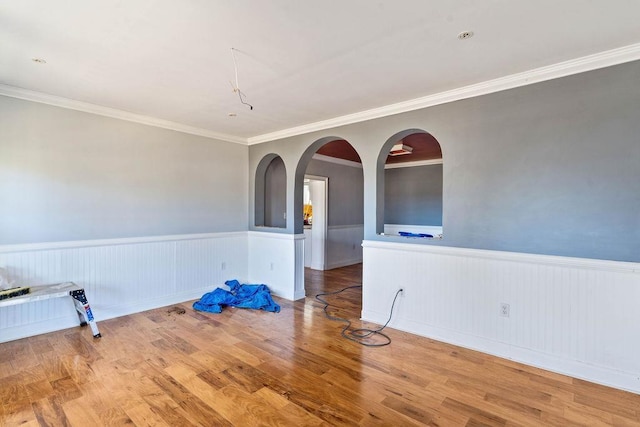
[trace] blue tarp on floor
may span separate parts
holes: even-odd
[[[214,313],[221,313],[223,306],[230,306],[244,308],[258,309],[273,312],[280,312],[280,306],[274,302],[267,286],[263,284],[258,285],[250,284],[241,284],[236,280],[225,281],[225,284],[230,287],[230,291],[218,288],[211,292],[204,294],[201,299],[193,304],[193,309]]]

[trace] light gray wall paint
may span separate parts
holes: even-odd
[[[384,222],[388,224],[402,224],[442,226],[442,185],[443,169],[441,164],[410,167],[385,169],[385,211]]]
[[[364,193],[363,188],[363,176],[362,169],[313,159],[309,164],[306,170],[306,174],[328,177],[329,196],[328,203],[328,226],[335,226],[363,224],[364,219],[363,208]]]
[[[286,207],[286,172],[284,163],[280,157],[276,157],[270,163],[266,170],[265,177],[265,211],[264,213],[265,221],[264,225],[268,227],[286,227],[286,221],[285,217]]]
[[[378,119],[251,146],[249,156],[249,170],[252,175],[260,159],[269,152],[280,154],[289,170],[296,170],[287,178],[287,205],[291,211],[301,202],[302,179],[296,167],[304,167],[325,137],[346,139],[356,150],[363,161],[364,183],[365,239],[394,239],[377,235],[377,207],[384,204],[384,186],[377,179],[380,154],[392,145],[391,136],[405,129],[422,129],[432,134],[440,143],[443,153],[443,227],[445,231],[443,240],[415,243],[640,262],[640,96],[640,61],[629,63],[483,96]],[[290,218],[285,231],[301,233],[301,225]]]
[[[247,230],[248,217],[248,148],[244,146],[46,105],[0,96],[0,244],[11,244]]]

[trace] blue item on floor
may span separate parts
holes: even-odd
[[[197,310],[215,313],[221,313],[223,306],[229,306],[244,308],[259,309],[276,313],[280,311],[280,306],[272,300],[270,291],[266,285],[262,284],[258,285],[246,284],[241,284],[236,280],[225,281],[225,284],[230,287],[230,291],[218,288],[211,292],[204,294],[201,299],[193,303],[193,308]]]

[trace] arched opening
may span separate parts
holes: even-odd
[[[440,144],[430,133],[419,129],[409,129],[394,135],[385,143],[378,158],[377,215],[376,233],[387,235],[397,235],[415,238],[443,238],[443,158]]]
[[[362,241],[364,237],[364,180],[361,160],[356,150],[344,138],[328,137],[317,141],[307,149],[299,161],[296,182],[296,216],[300,216],[305,237],[305,287],[309,297],[321,292],[328,290],[322,287],[326,283],[324,271],[345,268],[354,280],[361,283],[362,255]],[[322,231],[316,228],[324,223],[317,216],[317,212],[326,212],[326,228]],[[323,251],[324,262],[318,264],[314,251]],[[324,248],[318,244],[317,238],[324,239]],[[314,196],[314,192],[319,190],[319,198]],[[326,199],[326,209],[321,205]]]
[[[306,255],[309,256],[309,250],[322,250],[325,255],[316,258],[325,258],[324,261],[310,263],[313,269],[326,270],[347,265],[360,263],[362,257],[361,246],[363,235],[363,206],[364,182],[360,157],[354,148],[345,139],[328,137],[318,141],[310,146],[302,157],[298,166],[301,184],[296,183],[296,193],[301,192],[300,205],[296,200],[296,212],[300,208],[303,230],[308,240],[315,243],[305,246]],[[319,221],[317,213],[325,214],[324,221]],[[316,243],[319,238],[325,242],[324,248]],[[314,200],[314,188],[317,192],[319,199]],[[324,230],[317,230],[324,225]],[[308,230],[313,230],[311,237]]]
[[[269,154],[260,161],[256,170],[255,181],[255,226],[282,228],[286,228],[286,169],[283,161],[281,157],[275,154]]]

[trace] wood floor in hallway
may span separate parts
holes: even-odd
[[[341,323],[328,320],[314,295],[360,284],[362,267],[358,265],[327,271],[306,271],[307,299],[291,302],[276,298],[283,310],[277,313],[228,308],[218,315],[194,311],[189,302],[99,322],[103,338],[94,340],[88,328],[74,328],[0,344],[0,425],[96,426],[119,425],[151,426],[252,426],[379,425],[402,426],[422,425],[455,426],[562,426],[587,425],[640,426],[640,396],[590,383],[395,330],[386,329],[393,343],[374,349],[340,338]],[[358,319],[361,308],[361,290],[353,289],[328,297],[330,313],[353,319],[356,327],[363,325]]]

